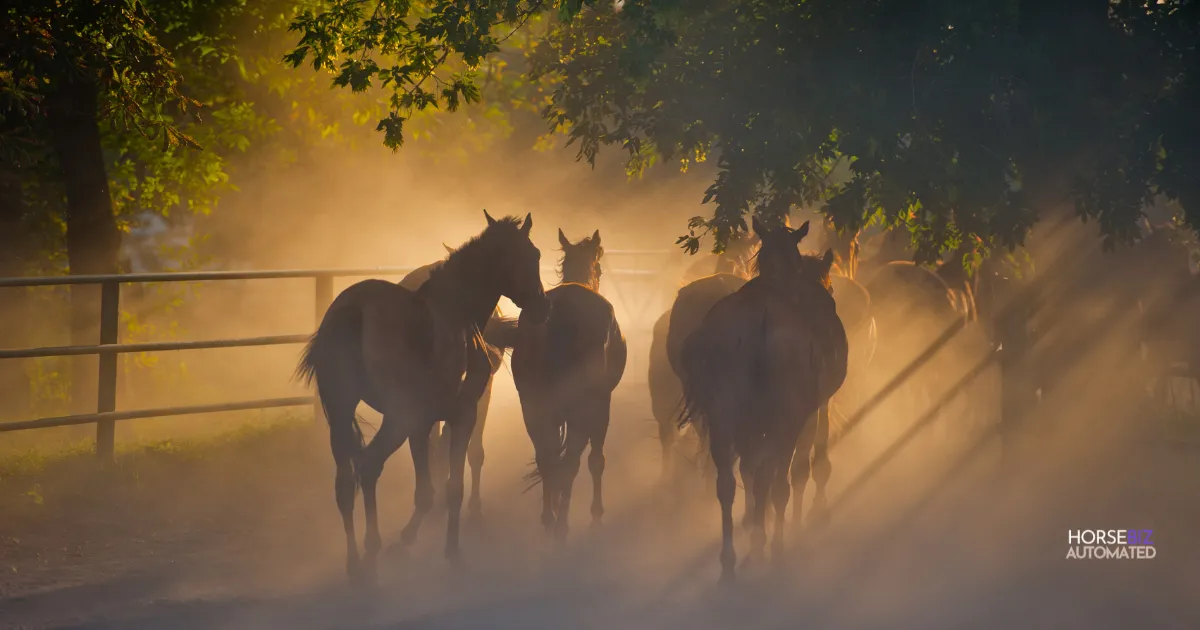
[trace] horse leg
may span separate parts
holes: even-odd
[[[789,470],[792,460],[797,457],[796,443],[800,442],[799,436],[800,430],[787,433],[784,440],[778,442],[778,446],[773,446],[771,491],[774,513],[774,528],[772,540],[772,559],[777,561],[781,559],[784,547],[784,533],[786,512],[791,493],[789,481]],[[803,451],[806,458],[808,451]]]
[[[561,461],[554,479],[554,483],[558,496],[558,503],[556,512],[555,535],[560,542],[565,541],[569,527],[569,516],[573,487],[580,465],[583,451],[588,445],[589,436],[588,415],[576,416],[575,422],[568,422],[566,430],[566,442]]]
[[[795,451],[791,463],[791,488],[793,508],[793,526],[799,533],[803,524],[803,499],[806,486],[810,477],[811,465],[810,454],[817,429],[818,419],[816,413],[804,426],[796,443]]]
[[[755,562],[759,560],[765,555],[766,535],[765,525],[767,508],[770,503],[770,492],[774,474],[774,459],[771,454],[767,453],[759,457],[754,468],[751,484],[747,484],[747,494],[753,493],[754,499],[751,528],[751,550],[744,562]]]
[[[449,442],[445,422],[434,422],[428,434],[428,458],[431,479],[446,479],[448,474],[448,464]],[[432,506],[439,513],[446,508],[444,489],[435,486],[433,491]]]
[[[431,475],[429,433],[422,431],[416,431],[410,441],[410,449],[414,466],[415,479],[414,502],[414,511],[409,521],[401,533],[401,541],[403,545],[407,546],[415,542],[421,523],[432,507],[434,490]]]
[[[736,493],[736,484],[733,472],[733,452],[732,439],[720,432],[713,431],[710,437],[710,452],[716,472],[716,489],[721,508],[722,522],[722,545],[720,557],[722,567],[721,582],[730,582],[735,579],[736,555],[733,539],[733,504]]]
[[[354,414],[357,401],[351,402],[347,399],[335,405],[335,397],[321,392],[321,398],[325,405],[326,413],[329,419],[331,448],[336,465],[335,492],[336,502],[343,521],[347,549],[346,564],[347,573],[352,581],[357,581],[361,576],[354,515],[354,510],[358,484],[355,466],[355,460],[361,447],[360,438],[354,429]]]
[[[559,458],[558,447],[558,433],[549,414],[544,411],[544,405],[528,401],[526,397],[522,397],[521,402],[523,418],[527,433],[534,448],[536,475],[540,479],[543,493],[541,522],[547,535],[554,533],[556,498],[553,482]]]
[[[741,524],[743,529],[752,530],[754,526],[754,514],[756,497],[753,491],[754,477],[754,463],[747,458],[743,457],[740,461],[740,466],[739,466],[742,483],[746,495],[745,500],[744,513]]]
[[[397,417],[389,413],[383,419],[380,430],[362,452],[358,466],[360,482],[363,491],[366,525],[362,570],[364,579],[374,582],[376,575],[376,565],[377,557],[382,545],[378,524],[376,493],[378,479],[388,457],[402,446],[408,436],[406,430],[397,424]]]
[[[604,446],[611,418],[611,394],[604,397],[603,402],[595,411],[590,439],[589,468],[593,483],[593,493],[591,509],[593,520],[593,525],[599,525],[604,513],[602,485],[602,480],[606,465]]]
[[[483,437],[490,400],[492,383],[490,378],[486,387],[478,403],[475,428],[468,447],[467,457],[471,469],[472,479],[471,494],[468,503],[468,522],[479,523],[482,519],[481,482],[481,473],[485,458],[485,453],[483,445]]]
[[[823,524],[828,522],[829,516],[826,500],[826,488],[832,472],[832,466],[828,456],[829,409],[827,403],[819,407],[818,414],[816,432],[813,444],[812,476],[815,490],[811,517],[816,524]]]
[[[449,476],[446,485],[446,493],[448,516],[448,524],[445,551],[445,557],[456,564],[460,558],[459,536],[461,509],[464,496],[464,470],[466,463],[466,453],[476,424],[477,399],[462,404],[463,408],[450,424]]]

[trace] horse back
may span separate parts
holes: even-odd
[[[459,385],[473,346],[463,332],[437,316],[426,300],[413,291],[396,284],[369,280],[359,284],[377,282],[357,294],[356,305],[361,314],[362,327],[359,341],[364,367],[373,380],[376,391],[382,391],[399,383],[418,383],[414,390],[425,396],[442,397],[452,395]]]
[[[666,347],[668,362],[676,374],[680,374],[681,353],[684,342],[691,333],[696,330],[715,304],[724,298],[736,292],[748,282],[745,278],[731,274],[714,274],[693,281],[680,289],[670,312],[666,337]]]
[[[537,332],[523,336],[513,351],[514,378],[520,388],[556,386],[568,379],[577,387],[587,389],[606,388],[611,378],[609,349],[616,344],[624,345],[612,305],[600,294],[582,284],[566,283],[545,292],[551,303],[551,313],[544,327],[536,328]],[[622,354],[619,368],[624,371],[624,358]]]
[[[727,413],[749,418],[769,411],[783,400],[798,402],[806,407],[804,415],[833,395],[845,379],[848,350],[846,335],[832,298],[826,291],[816,286],[796,291],[782,291],[755,278],[736,292],[718,301],[705,316],[700,327],[686,339],[682,355],[685,390],[719,415]]]

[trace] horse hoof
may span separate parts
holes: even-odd
[[[406,547],[413,545],[417,539],[418,529],[412,526],[407,526],[401,531],[400,540],[400,544]],[[392,547],[396,546],[394,543]]]
[[[735,571],[732,569],[723,569],[721,575],[719,579],[719,584],[726,585],[731,585],[735,583]]]

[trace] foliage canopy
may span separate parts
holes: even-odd
[[[712,217],[694,219],[682,245],[695,252],[700,234],[714,229],[718,246],[735,230],[744,230],[746,212],[778,217],[797,206],[820,204],[839,228],[856,231],[872,221],[907,227],[924,260],[963,246],[978,251],[1020,245],[1039,216],[1067,207],[1096,222],[1111,243],[1135,238],[1144,207],[1159,195],[1182,203],[1189,225],[1200,228],[1200,125],[1192,112],[1200,111],[1199,7],[1193,0],[1060,0],[956,1],[816,0],[785,2],[762,0],[629,0],[615,6],[593,2],[429,2],[336,0],[294,24],[304,35],[289,61],[296,66],[311,55],[315,67],[338,68],[337,84],[363,90],[375,79],[394,90],[393,111],[380,125],[389,146],[399,146],[404,112],[476,98],[469,69],[497,49],[496,26],[518,24],[534,12],[557,8],[562,22],[530,55],[535,76],[556,76],[557,88],[545,116],[579,145],[579,156],[593,163],[602,145],[618,145],[628,152],[631,170],[639,171],[659,160],[678,160],[683,166],[714,157],[720,172],[704,198],[716,204]],[[449,56],[460,56],[469,71],[436,81],[440,94],[423,86]]]

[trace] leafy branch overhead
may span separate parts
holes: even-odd
[[[719,170],[703,200],[715,204],[711,217],[694,219],[679,245],[696,252],[701,237],[712,233],[718,246],[745,226],[746,213],[778,218],[797,206],[820,206],[839,230],[855,232],[872,222],[907,230],[924,261],[956,249],[972,259],[995,248],[1014,249],[1045,214],[1067,211],[1096,222],[1109,243],[1136,238],[1146,205],[1166,199],[1179,202],[1191,227],[1200,227],[1200,76],[1200,1],[1036,0],[899,3],[883,0],[731,0],[588,2],[333,0],[320,12],[307,12],[291,26],[303,35],[287,61],[335,73],[334,85],[363,91],[376,86],[391,92],[390,113],[378,124],[390,148],[401,146],[404,120],[425,108],[453,108],[479,98],[472,71],[499,48],[501,36],[540,12],[557,9],[560,24],[528,53],[532,79],[553,77],[556,87],[544,115],[555,129],[567,130],[581,157],[592,163],[605,145],[623,148],[633,174],[663,160],[687,165],[712,160]]]
[[[3,11],[7,26],[0,36],[0,65],[3,69],[5,87],[28,97],[24,119],[34,119],[45,105],[45,96],[66,89],[68,84],[86,82],[101,94],[99,116],[148,135],[160,136],[168,147],[180,145],[195,146],[195,140],[180,130],[166,107],[183,114],[194,113],[200,104],[183,92],[181,78],[169,53],[150,32],[153,24],[143,3],[136,0],[33,0],[28,2],[10,3]]]
[[[1135,237],[1145,206],[1158,196],[1181,200],[1193,229],[1200,227],[1200,132],[1193,112],[1200,111],[1199,3],[1185,0],[1139,3],[1102,0],[1019,0],[1015,2],[894,3],[881,0],[815,0],[796,4],[761,0],[713,0],[690,3],[648,0],[625,3],[623,11],[589,10],[556,33],[535,61],[535,71],[564,77],[549,117],[569,124],[582,157],[592,161],[603,144],[624,147],[632,164],[644,161],[647,153],[686,164],[697,156],[714,155],[720,172],[705,196],[716,205],[712,218],[693,225],[681,244],[695,250],[697,231],[714,230],[719,241],[743,225],[746,212],[778,216],[794,206],[821,204],[839,228],[855,232],[872,220],[907,229],[925,260],[965,244],[975,250],[1019,245],[1039,217],[1064,207],[1096,222],[1112,242]]]
[[[433,107],[452,111],[481,99],[477,76],[479,66],[489,56],[499,51],[502,40],[537,14],[556,6],[568,14],[580,10],[579,0],[560,3],[522,0],[500,0],[492,1],[332,0],[320,11],[305,11],[291,23],[291,30],[302,33],[297,47],[285,56],[285,62],[295,68],[308,62],[315,70],[334,72],[333,86],[360,92],[376,87],[388,93],[389,110],[376,128],[384,133],[384,145],[396,150],[404,143],[404,123],[416,113]]]

